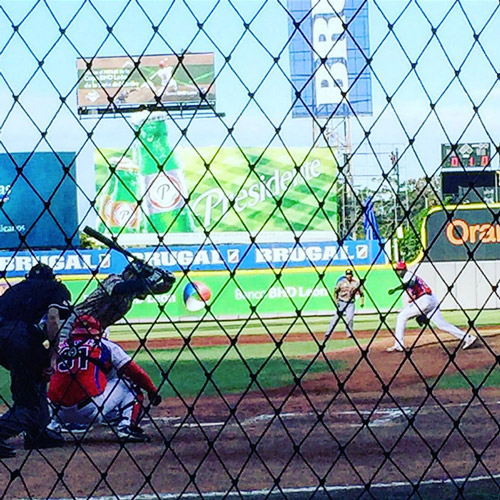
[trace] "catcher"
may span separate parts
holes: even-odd
[[[71,336],[61,344],[56,371],[51,378],[48,395],[54,409],[54,414],[50,429],[59,431],[62,426],[69,429],[77,428],[86,430],[93,424],[103,422],[108,424],[114,428],[117,436],[121,441],[136,442],[147,442],[149,438],[138,425],[144,409],[141,388],[148,394],[150,406],[158,406],[161,402],[161,398],[149,375],[118,345],[104,338],[102,327],[96,319],[88,315],[83,315],[76,318]],[[113,377],[109,379],[109,373],[116,373]]]

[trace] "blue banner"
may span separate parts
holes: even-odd
[[[294,268],[334,266],[362,266],[387,263],[386,257],[378,241],[346,241],[341,247],[336,242],[328,243],[323,242],[309,243],[274,243],[253,245],[237,244],[173,246],[169,248],[129,248],[134,255],[152,265],[173,271],[208,271],[270,269],[276,270]],[[19,252],[0,252],[0,272],[5,272],[7,277],[23,277],[39,259],[52,267],[58,275],[90,275],[97,271],[104,274],[120,273],[128,262],[122,254],[112,250],[94,250],[82,249],[60,252],[55,251]]]
[[[291,79],[293,83],[292,99],[294,103],[292,111],[293,117],[324,117],[362,115],[372,115],[371,73],[367,61],[370,56],[368,22],[368,0],[288,0],[288,8],[290,12],[289,31],[291,38],[289,54],[290,59]]]
[[[59,153],[24,153],[0,154],[0,249],[39,248],[63,248],[69,244],[78,245],[75,161],[75,153]]]

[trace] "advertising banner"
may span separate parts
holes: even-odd
[[[289,52],[291,77],[293,83],[292,96],[293,107],[292,111],[293,117],[323,117],[361,115],[372,115],[371,75],[367,61],[369,57],[368,0],[288,0],[288,9],[290,14],[289,31],[291,39]]]
[[[75,173],[75,154],[67,152],[56,153],[49,152],[23,153],[0,154],[0,249],[37,248],[49,248],[66,247],[73,234],[73,243],[77,245],[77,215]]]
[[[472,259],[476,261],[487,260],[499,260],[500,252],[500,204],[471,204],[433,209],[426,218],[424,243],[427,250],[428,259],[434,262],[445,261],[467,261]]]
[[[336,242],[328,243],[323,242],[294,244],[290,243],[249,245],[237,244],[205,245],[185,245],[166,247],[129,248],[136,257],[156,266],[173,272],[182,272],[186,269],[193,271],[212,271],[266,269],[284,269],[306,267],[320,268],[334,266],[367,266],[386,263],[386,257],[377,241],[346,241],[341,247]],[[8,278],[23,277],[37,261],[49,264],[59,276],[75,275],[90,276],[97,270],[102,274],[120,273],[128,262],[123,255],[113,250],[101,249],[80,249],[62,252],[52,251],[22,252],[1,252],[0,257],[0,272],[4,272]]]
[[[275,242],[278,234],[288,233],[292,241],[295,233],[314,231],[327,233],[324,239],[335,239],[338,209],[336,180],[337,176],[337,165],[333,151],[329,148],[266,148],[245,148],[227,147],[175,148],[174,152],[169,147],[166,121],[154,119],[140,128],[138,145],[128,150],[100,149],[96,151],[95,161],[97,194],[96,205],[99,215],[98,230],[102,232],[120,233],[124,244],[137,244],[137,240],[125,238],[127,234],[146,234],[161,235],[183,233],[178,242],[190,243],[197,242],[208,234],[212,239],[221,234],[235,242],[249,241],[249,235],[272,235]]]
[[[133,308],[127,316],[129,320],[147,321],[152,320],[192,319],[197,318],[209,320],[216,318],[247,318],[256,314],[263,315],[296,315],[299,309],[305,315],[334,311],[333,292],[336,282],[343,272],[333,271],[320,280],[317,273],[312,269],[300,269],[283,273],[279,283],[272,272],[263,270],[239,273],[236,278],[231,278],[229,273],[192,273],[178,281],[170,292],[162,295],[149,296],[144,300],[135,299]],[[366,276],[365,288],[370,291],[366,298],[366,309],[376,308],[380,311],[394,307],[394,298],[387,294],[387,290],[396,285],[396,274],[390,269],[372,269]],[[64,281],[76,302],[82,301],[95,287],[96,279],[90,283],[86,280],[75,281],[71,280]],[[204,290],[205,301],[200,308],[192,308],[192,296],[188,292],[193,289]],[[205,304],[210,306],[210,312],[206,310]],[[195,302],[201,302],[200,296]]]
[[[104,57],[77,60],[78,78],[78,107],[79,113],[88,108],[106,109],[139,107],[150,104],[158,105],[158,98],[163,106],[176,106],[191,103],[210,106],[215,105],[214,53],[191,53],[183,55],[182,60],[176,55],[158,55],[134,57],[123,56],[117,57]]]

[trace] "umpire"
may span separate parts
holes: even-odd
[[[6,440],[25,431],[24,447],[28,449],[58,446],[63,442],[62,438],[45,429],[50,420],[47,398],[47,380],[55,363],[58,343],[59,319],[69,316],[70,293],[64,284],[56,280],[52,268],[39,262],[28,273],[25,280],[7,289],[0,299],[0,364],[10,372],[13,405],[0,419],[0,458],[7,458],[15,456],[15,450]],[[46,332],[39,328],[39,323],[46,317]],[[48,348],[43,344],[48,342]]]

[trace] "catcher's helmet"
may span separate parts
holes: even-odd
[[[102,332],[102,327],[100,323],[97,319],[90,315],[82,315],[77,317],[73,325],[72,333],[78,335],[100,335]]]
[[[55,275],[51,267],[40,262],[33,266],[26,276],[27,279],[51,280],[55,279]]]
[[[407,266],[406,262],[402,261],[399,261],[395,266],[395,270],[398,271],[405,271],[407,270]]]

